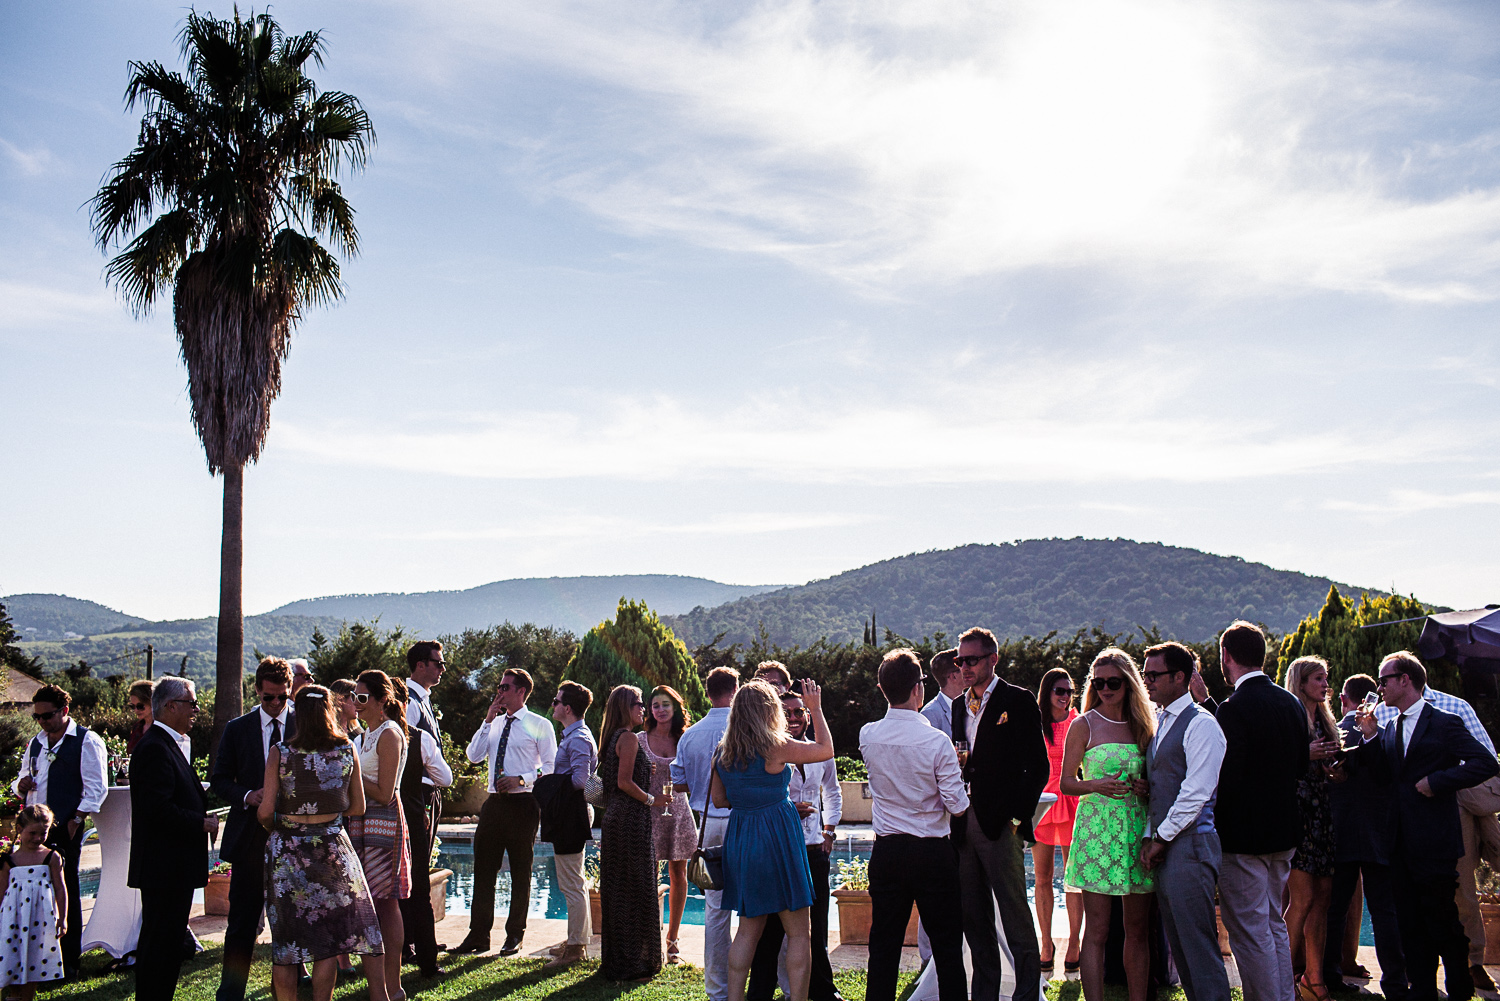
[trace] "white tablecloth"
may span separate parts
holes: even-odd
[[[118,958],[135,949],[138,941],[141,918],[140,892],[126,885],[129,864],[131,837],[131,800],[128,786],[110,786],[100,811],[94,818],[101,850],[101,873],[93,910],[83,932],[81,947],[84,952],[102,947],[112,956]]]

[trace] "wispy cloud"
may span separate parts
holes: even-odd
[[[875,519],[872,515],[845,513],[747,511],[722,513],[707,518],[677,522],[647,520],[582,512],[508,522],[502,525],[484,525],[460,528],[443,528],[376,533],[381,539],[421,542],[499,541],[553,539],[576,541],[599,539],[699,536],[742,536],[775,534],[813,529],[840,528],[869,523]]]
[[[5,139],[0,137],[0,153],[5,161],[25,177],[41,177],[57,166],[58,161],[45,146],[37,146],[30,149],[24,149]]]
[[[1330,500],[1324,503],[1325,509],[1374,516],[1396,516],[1451,509],[1500,505],[1500,491],[1462,491],[1448,494],[1414,489],[1391,490],[1383,499],[1369,500]]]
[[[768,0],[726,15],[663,0],[650,4],[467,5],[447,8],[455,48],[538,63],[594,85],[591,99],[569,107],[566,126],[520,139],[537,189],[575,201],[630,231],[785,259],[872,287],[967,278],[1041,266],[1105,265],[1220,289],[1323,288],[1423,301],[1483,300],[1500,295],[1500,191],[1493,178],[1453,177],[1454,149],[1492,142],[1469,121],[1453,121],[1459,139],[1437,141],[1412,123],[1406,135],[1380,137],[1385,157],[1372,156],[1371,114],[1398,124],[1455,118],[1470,96],[1442,58],[1413,63],[1396,44],[1418,38],[1432,49],[1465,44],[1463,27],[1402,5],[1322,4],[1197,5],[1176,0],[874,3]]]

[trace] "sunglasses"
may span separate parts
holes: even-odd
[[[1175,672],[1169,671],[1142,671],[1142,678],[1151,683],[1155,683],[1159,679],[1168,676]]]
[[[790,717],[805,717],[809,715],[809,711],[805,707],[800,709],[796,709],[786,710],[786,714]]]
[[[281,702],[285,703],[289,697],[285,694],[276,695],[268,694],[264,694],[260,696],[260,701],[264,704],[269,704]]]
[[[129,707],[132,711],[139,712],[146,710],[148,707],[147,703],[130,702]]]
[[[363,704],[367,703],[371,696],[367,693],[352,693],[351,697],[359,704],[363,705]]]
[[[199,702],[195,699],[174,699],[169,702],[183,703],[188,705],[195,709],[199,707]]]
[[[1072,687],[1060,686],[1052,689],[1052,694],[1055,696],[1064,696],[1071,697],[1075,691]]]
[[[1118,691],[1124,686],[1124,678],[1120,677],[1096,677],[1091,679],[1091,686],[1096,690],[1107,689],[1111,691]]]
[[[554,698],[551,703],[551,705],[555,706],[564,704],[560,698]]]
[[[510,691],[514,686],[510,683],[506,682],[498,685],[497,688],[497,692],[505,692]]]
[[[51,711],[42,713],[33,713],[32,716],[33,720],[40,722],[50,721],[52,719],[57,715],[60,710]]]
[[[1392,674],[1382,675],[1377,679],[1376,683],[1377,689],[1384,688],[1387,683],[1392,680],[1402,676],[1407,672],[1397,672]]]

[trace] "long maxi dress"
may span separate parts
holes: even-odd
[[[606,794],[599,849],[601,913],[601,977],[619,982],[656,976],[663,964],[657,862],[652,836],[653,824],[652,808],[618,789],[619,743],[621,739],[637,740],[635,733],[622,728],[608,738],[598,769]],[[631,779],[643,790],[649,790],[650,766],[646,754],[636,753]]]

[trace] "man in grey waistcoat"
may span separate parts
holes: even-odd
[[[1142,673],[1153,700],[1159,705],[1157,732],[1148,750],[1149,791],[1148,838],[1143,857],[1147,867],[1154,870],[1163,925],[1188,1001],[1229,1001],[1230,989],[1217,938],[1215,894],[1221,861],[1221,847],[1214,821],[1214,803],[1227,738],[1211,713],[1195,704],[1188,687],[1198,667],[1196,656],[1182,644],[1170,642],[1148,648]]]

